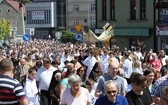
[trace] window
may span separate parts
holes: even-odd
[[[140,19],[142,20],[146,19],[146,0],[140,0]]]
[[[115,0],[110,0],[110,20],[115,20]]]
[[[10,9],[8,9],[7,12],[10,12]]]
[[[73,19],[74,25],[79,25],[79,19],[78,18],[75,18]]]
[[[158,9],[157,16],[157,18],[156,18],[158,22],[162,22],[163,19],[161,18],[163,18],[162,13],[163,9]]]
[[[131,17],[130,18],[131,20],[135,20],[136,18],[136,0],[131,0],[131,9],[130,7],[131,11],[130,14],[131,12]]]
[[[73,11],[79,11],[79,4],[74,4],[73,7]]]
[[[95,4],[93,3],[91,3],[91,8],[90,9],[91,11],[95,11]]]
[[[163,8],[165,9],[162,9],[162,14],[161,12],[162,16],[161,15],[162,18],[161,19],[163,24],[168,24],[168,9],[167,8]]]
[[[91,26],[95,26],[95,19],[93,18],[90,19],[90,24]]]
[[[107,1],[108,0],[102,0],[102,20],[106,20],[107,18],[107,3],[106,5]]]
[[[27,20],[26,19],[27,24],[50,24],[51,22],[51,10],[49,9],[42,9],[44,10],[40,9],[41,10],[38,9],[36,10],[27,10],[27,14],[26,18]],[[41,11],[41,15],[37,15],[35,14],[36,12],[34,11]]]
[[[141,20],[145,20],[146,18],[146,0],[138,0],[139,4],[137,4],[137,0],[130,0],[130,19],[132,20],[136,20],[137,18]],[[139,16],[138,18],[136,15],[137,13]],[[139,7],[138,10],[137,12],[137,7]]]

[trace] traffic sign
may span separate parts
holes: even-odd
[[[31,36],[27,34],[26,34],[22,36],[22,39],[25,41],[30,41],[31,40]]]
[[[82,25],[79,25],[75,26],[76,29],[79,33],[82,29]]]
[[[75,37],[77,41],[78,39],[78,41],[82,40],[82,34],[81,33],[77,33]]]

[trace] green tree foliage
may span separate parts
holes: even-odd
[[[18,1],[20,4],[21,7],[23,3],[24,4],[31,2],[33,0],[18,0]]]
[[[66,43],[70,42],[74,43],[75,41],[74,36],[75,38],[75,33],[65,30],[63,30],[62,33],[61,42]]]
[[[10,22],[3,18],[0,20],[0,39],[4,40],[2,39],[4,39],[9,35],[10,35],[12,28],[12,26]]]

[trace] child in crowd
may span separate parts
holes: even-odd
[[[94,95],[95,94],[95,90],[93,89],[94,81],[90,79],[87,79],[85,82],[85,86],[88,90],[90,94],[91,101],[91,105],[95,105],[94,104],[96,101],[97,98],[99,98]]]
[[[36,69],[34,68],[30,68],[28,71],[29,74],[27,78],[26,77],[26,82],[24,87],[24,91],[26,95],[27,96],[29,101],[29,105],[40,105],[39,102],[38,94],[38,90],[36,84],[35,75],[36,77]]]

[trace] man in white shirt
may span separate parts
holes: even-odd
[[[39,78],[39,80],[39,87],[41,95],[40,96],[41,101],[41,105],[50,105],[51,101],[50,92],[48,92],[49,84],[50,84],[53,73],[53,72],[57,69],[55,68],[51,65],[51,61],[50,58],[47,57],[43,59],[43,66],[45,67],[40,69],[42,70],[38,72],[42,72],[39,74],[39,77],[40,78],[36,77],[36,81],[38,81]]]
[[[108,53],[105,49],[104,53],[101,58],[101,61],[103,73],[104,74],[108,72],[108,68],[109,62],[108,64],[109,57]]]
[[[134,53],[138,58],[140,61],[142,58],[141,48],[139,47],[137,47],[137,49]]]
[[[83,62],[84,65],[87,66],[87,76],[88,78],[93,67],[97,61],[95,57],[94,58],[94,54],[93,51],[90,51],[90,54]]]
[[[158,59],[159,58],[161,60],[162,66],[167,64],[165,63],[167,62],[165,62],[167,58],[168,60],[168,56],[167,56],[165,51],[164,50],[160,50],[159,53]]]
[[[67,50],[65,50],[60,59],[61,62],[60,67],[63,68],[65,66],[64,63],[66,60],[71,61],[72,60],[69,53],[71,53]]]
[[[132,61],[130,57],[130,52],[126,52],[125,55],[126,59],[125,59],[123,64],[124,74],[125,79],[126,78],[130,78],[130,76],[132,73],[133,72],[132,67]]]

